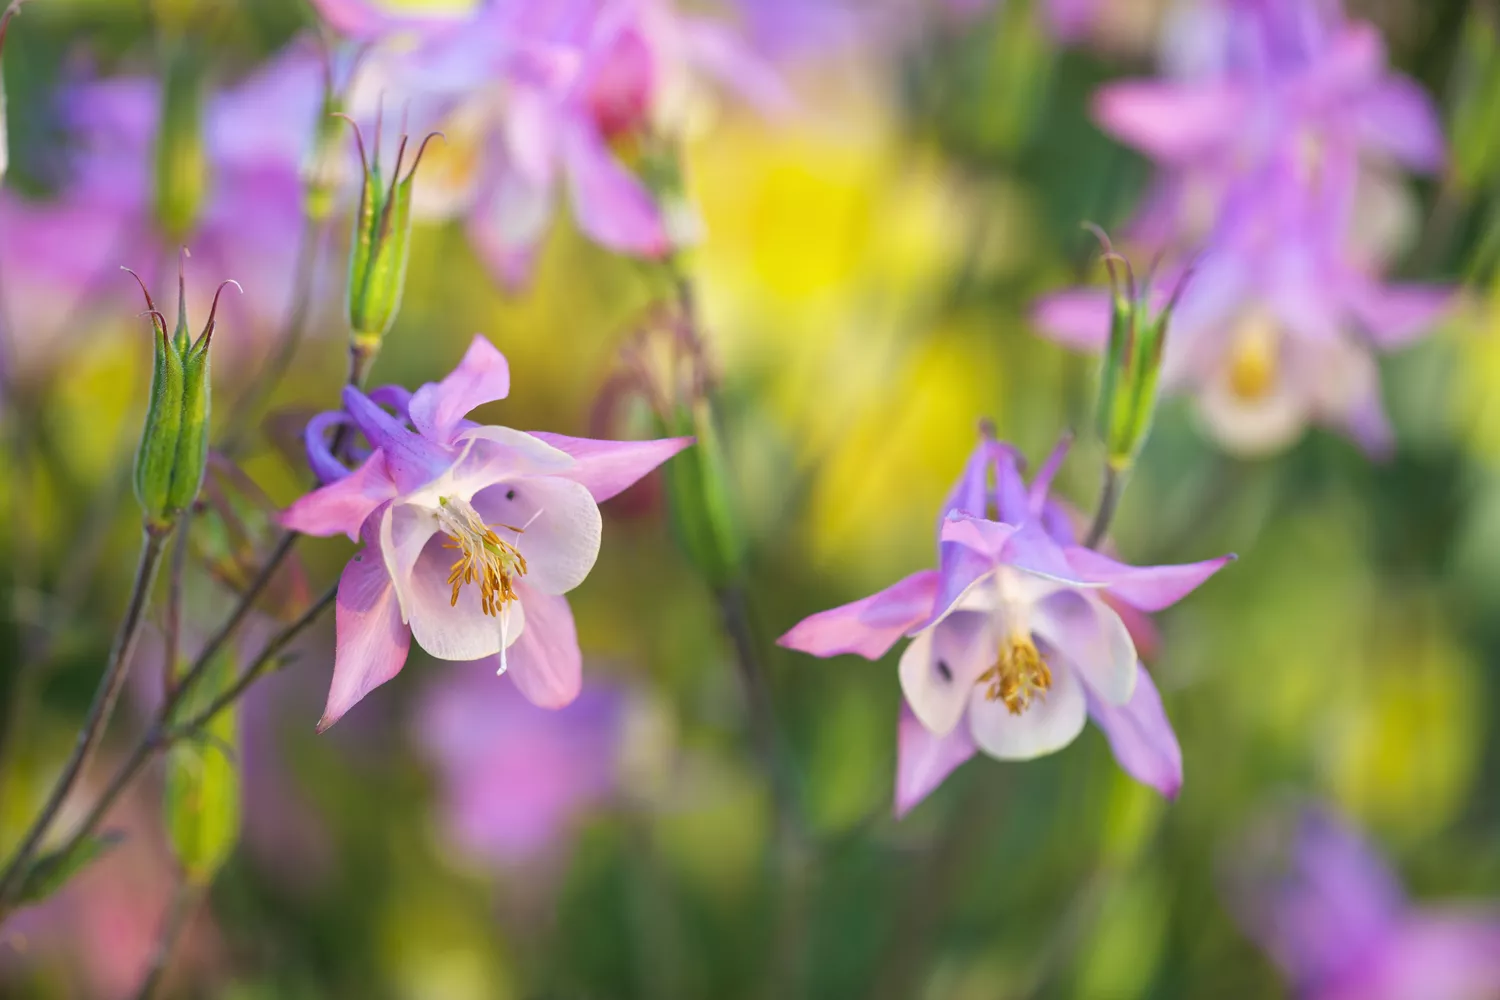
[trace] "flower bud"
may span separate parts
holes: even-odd
[[[371,359],[397,316],[404,291],[410,244],[412,190],[415,173],[427,144],[439,132],[427,135],[408,174],[400,176],[408,137],[402,134],[395,164],[388,184],[380,167],[379,150],[380,138],[377,124],[375,156],[368,159],[360,130],[355,124],[355,135],[361,161],[363,176],[360,202],[354,223],[347,304],[357,369],[359,357]]]
[[[1111,277],[1112,300],[1110,336],[1103,360],[1098,411],[1099,433],[1106,446],[1107,462],[1117,471],[1129,470],[1148,437],[1154,414],[1163,353],[1170,317],[1191,272],[1184,273],[1163,310],[1152,313],[1152,280],[1138,290],[1130,264],[1111,249],[1106,236],[1098,232],[1107,252],[1103,255]],[[1117,265],[1125,267],[1126,280],[1123,288],[1118,278]]]
[[[1500,18],[1486,5],[1472,5],[1460,36],[1454,78],[1454,95],[1451,119],[1453,178],[1463,191],[1475,191],[1500,171],[1500,153],[1493,139],[1500,126]]]
[[[239,837],[241,821],[241,785],[234,761],[238,740],[237,710],[232,704],[216,714],[200,733],[191,733],[171,747],[165,759],[164,806],[166,826],[171,847],[186,880],[199,888],[209,885],[232,853]],[[236,679],[235,657],[221,651],[201,681],[186,697],[180,714],[188,717],[201,711]]]
[[[195,342],[190,337],[187,319],[185,282],[179,270],[179,312],[175,331],[169,335],[165,322],[142,282],[154,335],[154,369],[146,422],[135,465],[135,491],[150,529],[164,530],[172,525],[180,513],[195,501],[206,469],[211,390],[209,352],[220,292],[228,285],[240,286],[233,281],[223,282],[216,293],[208,322]]]
[[[6,125],[6,111],[3,81],[0,81],[0,182],[4,179],[8,166],[8,137]],[[23,0],[12,0],[0,15],[0,55],[3,55],[6,34],[11,20],[17,13]]]
[[[208,168],[203,137],[204,67],[197,50],[181,43],[170,58],[161,91],[162,101],[155,152],[154,203],[155,220],[161,232],[170,240],[181,240],[191,232],[197,223],[206,193]]]

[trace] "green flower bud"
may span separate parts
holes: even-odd
[[[169,240],[181,240],[189,234],[197,223],[206,194],[208,170],[203,136],[204,66],[199,51],[182,43],[169,61],[162,89],[162,104],[155,149],[154,208],[156,224]]]
[[[408,137],[401,135],[395,166],[387,184],[379,162],[379,128],[377,124],[374,160],[368,159],[360,130],[355,124],[355,136],[362,164],[363,180],[360,203],[354,222],[347,304],[355,354],[372,356],[397,317],[404,291],[410,246],[412,188],[415,174],[428,141],[440,133],[431,133],[425,138],[407,175],[400,176]]]
[[[234,761],[238,742],[237,708],[231,705],[217,713],[202,731],[174,744],[166,756],[164,798],[166,826],[173,851],[186,880],[200,887],[209,885],[232,853],[239,836],[241,821],[241,785]],[[234,656],[222,651],[201,681],[185,699],[179,714],[194,716],[235,681],[237,674]]]
[[[1152,286],[1150,279],[1138,290],[1130,263],[1113,251],[1102,231],[1095,230],[1106,250],[1104,258],[1111,277],[1112,302],[1110,335],[1102,365],[1098,415],[1100,436],[1106,447],[1107,462],[1118,472],[1130,469],[1148,437],[1155,412],[1162,357],[1171,315],[1191,272],[1184,274],[1163,310],[1153,314],[1151,306]],[[1116,266],[1124,266],[1127,281],[1122,288]]]
[[[0,180],[3,180],[8,167],[8,137],[6,123],[5,95],[2,78],[0,78]],[[11,19],[15,16],[24,0],[12,0],[0,15],[0,54],[3,54],[5,38]]]
[[[240,286],[231,280],[219,285],[207,324],[195,342],[190,338],[186,310],[185,280],[179,270],[179,312],[175,331],[169,336],[163,315],[157,310],[147,289],[141,284],[154,329],[154,368],[147,416],[135,466],[135,490],[150,530],[165,530],[196,500],[206,469],[211,393],[209,350],[220,293],[228,285]]]
[[[1500,172],[1500,153],[1493,138],[1500,129],[1500,23],[1495,12],[1486,5],[1472,4],[1461,32],[1453,88],[1454,95],[1451,121],[1453,178],[1463,191],[1474,191]]]

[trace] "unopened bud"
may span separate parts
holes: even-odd
[[[410,247],[412,189],[415,174],[428,141],[442,133],[431,133],[425,138],[410,169],[403,178],[401,173],[408,137],[401,135],[395,165],[387,182],[379,161],[380,134],[377,124],[374,159],[368,157],[358,125],[354,127],[363,173],[360,203],[354,225],[348,289],[348,316],[353,340],[351,348],[357,358],[372,357],[399,313],[405,283]]]
[[[163,802],[168,840],[184,877],[194,886],[208,886],[233,852],[239,838],[241,822],[241,781],[234,762],[239,747],[237,709],[232,704],[218,712],[200,732],[189,733],[173,745],[166,755]],[[220,652],[203,678],[182,703],[180,714],[191,717],[204,709],[236,680],[236,660],[227,650]]]
[[[155,153],[154,204],[155,218],[160,231],[170,240],[181,240],[191,233],[198,220],[206,193],[208,169],[203,136],[204,70],[200,55],[186,44],[180,44],[170,59],[162,86],[162,100]]]
[[[6,125],[6,110],[3,80],[0,80],[0,182],[4,179],[8,166],[8,131]],[[6,35],[11,19],[15,16],[24,0],[12,0],[0,15],[0,55],[3,55],[4,46]]]
[[[197,497],[206,469],[211,393],[209,351],[220,293],[228,285],[240,286],[231,280],[219,285],[207,323],[195,341],[189,334],[184,277],[179,269],[179,317],[174,331],[169,334],[164,317],[156,308],[147,289],[141,282],[153,328],[154,367],[148,412],[135,466],[135,491],[150,529],[167,529]]]
[[[1114,252],[1102,231],[1095,230],[1105,248],[1104,260],[1111,276],[1112,302],[1110,335],[1102,366],[1098,414],[1100,435],[1105,444],[1108,463],[1117,470],[1129,470],[1147,439],[1155,412],[1162,359],[1171,315],[1191,272],[1184,273],[1165,306],[1158,312],[1152,312],[1152,283],[1149,277],[1144,286],[1138,288],[1129,262]],[[1123,267],[1126,277],[1122,287],[1116,268]]]

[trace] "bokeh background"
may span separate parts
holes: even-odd
[[[242,712],[243,834],[178,949],[169,994],[226,998],[849,997],[1263,998],[1288,995],[1275,969],[1230,919],[1223,873],[1245,828],[1290,796],[1327,800],[1370,833],[1421,900],[1500,896],[1500,406],[1500,366],[1486,257],[1495,177],[1480,155],[1475,171],[1410,182],[1412,230],[1396,272],[1419,281],[1466,282],[1461,303],[1425,342],[1381,361],[1399,447],[1383,462],[1323,429],[1273,458],[1225,456],[1181,400],[1165,400],[1114,531],[1132,563],[1187,562],[1234,550],[1240,561],[1166,615],[1150,665],[1182,743],[1186,784],[1173,803],[1121,773],[1097,729],[1061,753],[1023,766],[976,758],[901,823],[891,817],[899,691],[894,661],[820,660],[768,647],[769,684],[800,831],[788,840],[753,740],[717,603],[677,547],[656,479],[608,504],[600,564],[572,599],[585,655],[585,697],[557,714],[531,708],[485,669],[414,658],[327,735],[314,734],[332,664],[332,626],[316,630]],[[1060,36],[1037,3],[909,5],[898,32],[865,30],[856,1],[790,0],[782,30],[763,40],[797,107],[772,116],[704,86],[682,128],[683,186],[704,234],[679,263],[694,284],[717,375],[725,446],[749,542],[749,603],[763,638],[932,563],[932,519],[986,418],[1037,462],[1066,429],[1081,437],[1059,492],[1086,510],[1096,493],[1099,447],[1090,435],[1096,362],[1042,339],[1027,319],[1037,295],[1103,277],[1084,219],[1119,228],[1139,203],[1152,168],[1093,124],[1088,100],[1106,80],[1154,74],[1171,3],[1103,0],[1084,30]],[[294,0],[34,0],[13,24],[3,55],[11,164],[0,210],[0,295],[8,340],[0,671],[6,699],[0,837],[18,838],[71,744],[127,593],[139,526],[127,474],[150,380],[148,329],[122,263],[152,275],[158,299],[169,301],[171,242],[89,229],[112,195],[150,205],[149,131],[101,151],[88,117],[105,104],[68,99],[77,81],[160,73],[163,25],[191,18],[213,92],[231,94],[317,22]],[[418,222],[404,307],[371,380],[413,386],[443,376],[481,330],[510,358],[514,391],[482,416],[518,428],[620,437],[646,433],[643,416],[611,395],[621,346],[674,287],[660,265],[611,254],[580,236],[563,211],[523,288],[500,287],[457,222]],[[128,839],[57,898],[6,923],[0,965],[6,997],[130,997],[151,955],[176,882],[153,772],[111,819]],[[342,209],[327,248],[311,332],[237,460],[267,496],[238,506],[245,523],[195,550],[187,629],[206,630],[230,605],[237,557],[269,538],[268,514],[306,483],[295,436],[309,413],[334,406],[344,367]],[[1454,142],[1494,147],[1494,134],[1466,101],[1495,58],[1495,5],[1478,0],[1351,0],[1349,13],[1379,26],[1395,64],[1435,96]],[[233,273],[234,255],[193,250],[197,281],[239,278],[246,291],[216,332],[216,412],[222,420],[270,346],[288,292],[284,273]],[[277,191],[269,184],[223,205],[223,240],[284,238],[284,264],[296,257],[297,228],[269,229]],[[352,546],[338,539],[307,544],[283,588],[289,603],[335,579]],[[150,640],[98,777],[155,698]],[[83,131],[98,202],[60,214]],[[423,170],[463,171],[464,137],[454,133]],[[57,246],[16,222],[49,212]],[[52,253],[94,276],[39,266]]]

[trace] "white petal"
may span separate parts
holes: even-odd
[[[395,585],[403,622],[410,622],[408,598],[414,587],[412,576],[419,558],[427,544],[438,531],[437,521],[429,512],[420,506],[399,503],[391,505],[384,513],[380,525],[380,549],[389,575]]]
[[[398,584],[398,591],[414,637],[420,646],[436,659],[464,661],[478,659],[499,653],[502,641],[499,618],[483,613],[479,585],[471,584],[461,587],[456,604],[452,599],[452,586],[445,581],[458,553],[443,547],[443,535],[430,539],[422,551],[405,587]],[[508,627],[513,636],[519,634],[521,618],[514,611]],[[513,602],[512,608],[518,610],[519,602]]]
[[[1070,744],[1083,729],[1087,716],[1085,696],[1080,682],[1066,666],[1059,664],[1052,668],[1053,685],[1045,695],[1037,698],[1026,711],[1019,715],[1011,714],[1002,700],[988,700],[985,687],[974,687],[969,697],[969,723],[974,740],[981,750],[994,757],[1007,760],[1026,760],[1050,754]]]
[[[1105,701],[1115,705],[1124,705],[1130,701],[1138,675],[1136,651],[1129,632],[1117,614],[1095,595],[1084,591],[1060,590],[1034,606],[1030,623],[1034,634],[1045,641],[1053,658],[1059,656],[1080,673],[1085,683]]]
[[[899,666],[899,675],[903,691],[913,712],[926,728],[937,735],[946,735],[958,724],[968,699],[980,676],[996,660],[997,652],[989,613],[957,611],[950,614],[939,623],[917,634],[903,652]]]
[[[487,524],[522,530],[518,533],[496,526],[501,537],[516,546],[527,561],[526,584],[545,594],[564,594],[583,582],[597,559],[601,541],[602,523],[599,509],[588,489],[580,483],[554,476],[536,476],[501,482],[478,493],[472,504]]]

